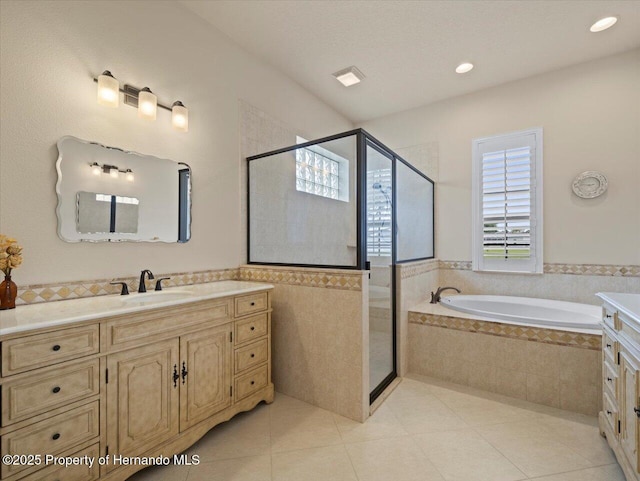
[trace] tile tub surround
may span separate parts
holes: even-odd
[[[230,481],[325,481],[329,480],[378,481],[510,481],[533,479],[540,481],[624,481],[624,477],[604,439],[600,437],[594,418],[441,381],[412,375],[409,379],[405,378],[377,411],[363,425],[277,392],[273,405],[262,405],[211,431],[186,453],[200,455],[199,466],[171,466],[146,469],[133,476],[130,481]]]
[[[273,380],[279,391],[287,395],[360,422],[365,420],[369,412],[369,342],[368,275],[363,271],[246,265],[241,267],[239,275],[242,280],[257,282],[267,282],[275,286],[272,295]]]
[[[409,312],[409,371],[553,407],[595,416],[601,408],[601,337],[597,335],[565,332],[557,330],[518,326],[443,315],[444,307],[435,305],[431,314],[422,312]]]
[[[397,298],[396,311],[396,332],[398,341],[397,350],[397,360],[398,376],[405,376],[408,372],[408,355],[409,309],[428,298],[430,292],[438,288],[439,263],[437,259],[427,260],[396,265],[396,294]]]

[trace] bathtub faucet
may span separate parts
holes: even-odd
[[[458,292],[458,294],[462,292],[458,289],[454,287],[439,287],[435,293],[431,291],[431,299],[430,303],[433,304],[437,304],[441,299],[441,293],[446,290],[454,290]]]

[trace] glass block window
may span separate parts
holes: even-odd
[[[339,174],[340,170],[338,162],[312,150],[303,148],[296,151],[296,190],[303,192],[333,199],[339,199]]]

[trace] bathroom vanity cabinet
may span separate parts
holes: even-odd
[[[273,402],[274,390],[271,381],[270,302],[271,290],[256,284],[249,292],[108,316],[57,327],[22,331],[1,336],[1,455],[14,455],[13,462],[2,462],[0,474],[2,480],[62,480],[67,481],[124,480],[145,466],[114,462],[114,455],[129,458],[173,457],[192,445],[214,426],[256,406],[260,401]],[[45,454],[58,456],[89,457],[95,463],[68,467],[55,466],[45,461]],[[98,464],[98,458],[109,461]]]
[[[602,338],[603,366],[603,409],[599,416],[600,432],[606,437],[628,481],[640,481],[640,295],[604,293],[599,295],[603,300],[603,334]]]

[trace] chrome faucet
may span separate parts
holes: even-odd
[[[139,284],[138,293],[145,293],[146,291],[145,275],[148,275],[148,279],[154,279],[154,275],[153,274],[150,270],[146,269],[141,271],[140,279]]]
[[[430,303],[433,304],[437,304],[441,299],[441,293],[446,290],[454,290],[458,292],[458,294],[462,292],[458,289],[454,287],[439,287],[435,293],[431,291],[431,298]]]

